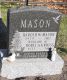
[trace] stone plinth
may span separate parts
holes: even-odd
[[[58,54],[57,53],[56,59],[57,60],[53,62],[46,58],[37,58],[33,59],[35,58],[29,59],[16,59],[14,63],[13,61],[12,63],[7,61],[3,61],[2,69],[1,76],[4,77],[8,78],[9,79],[13,79],[19,77],[32,76],[45,75],[50,75],[61,74],[62,73],[62,69],[64,64],[64,62]]]

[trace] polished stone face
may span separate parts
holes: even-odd
[[[17,30],[21,32],[44,32],[42,31],[49,32],[47,31],[53,32],[57,32],[59,27],[58,26],[60,18],[60,15],[56,13],[49,12],[45,11],[37,11],[39,10],[35,11],[31,10],[32,11],[21,11],[13,13],[10,13],[10,24],[11,28],[10,26],[11,30],[12,33],[12,28],[14,32],[15,31]]]
[[[55,46],[57,33],[59,29],[59,24],[61,15],[57,12],[52,10],[51,11],[48,9],[44,7],[27,7],[25,8],[16,9],[12,9],[9,11],[8,24],[9,22],[8,28],[9,26],[9,50],[12,51],[22,54],[25,53],[24,56],[25,54],[24,58],[26,55],[27,54],[31,55],[29,56],[27,55],[29,57],[33,56],[36,57],[36,56],[37,55],[37,57],[40,57],[40,56],[43,57],[43,56],[40,55],[44,55],[45,57],[45,51],[48,51],[50,47],[51,48],[53,49]],[[40,50],[41,53],[43,50],[44,54],[39,53]],[[36,55],[35,56],[34,52],[38,52],[37,53]],[[30,51],[31,53],[31,54],[29,53]],[[38,55],[39,54],[39,56]]]

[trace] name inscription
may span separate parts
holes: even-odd
[[[26,20],[21,20],[21,28],[45,28],[43,27],[48,28],[50,27],[50,20],[45,20],[45,21],[42,19],[38,20],[38,19],[33,20],[35,21],[24,19]]]

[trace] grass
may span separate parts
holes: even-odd
[[[11,5],[13,6],[9,5],[1,5],[1,8],[2,18],[5,24],[6,26],[7,24],[6,25],[7,21],[6,23],[7,20],[7,13],[8,9],[12,7],[16,7],[16,5]]]
[[[64,56],[62,55],[67,55],[67,15],[66,15],[62,17],[60,25],[60,30],[58,36],[57,47],[58,51],[60,54],[60,55]]]
[[[1,13],[2,17],[2,18],[6,26],[7,17],[7,13],[6,15],[8,8],[4,7],[1,7],[1,11],[2,15]]]
[[[58,53],[62,56],[63,56],[67,55],[67,15],[64,15],[61,20],[59,34],[58,35],[57,48]],[[2,18],[6,26],[7,17],[7,13],[8,7],[3,5],[1,6]],[[12,7],[17,7],[13,5]]]

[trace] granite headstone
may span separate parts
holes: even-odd
[[[61,14],[55,10],[51,10],[45,7],[28,7],[30,6],[26,7],[16,8],[8,10],[8,15],[7,20],[8,18],[8,22],[7,25],[8,23],[9,39],[9,53],[12,52],[10,53],[15,52],[17,55],[18,58],[19,56],[23,58],[42,58],[47,57],[47,52],[49,49],[50,47],[53,50],[56,45],[56,39],[59,28],[60,21],[61,17]]]

